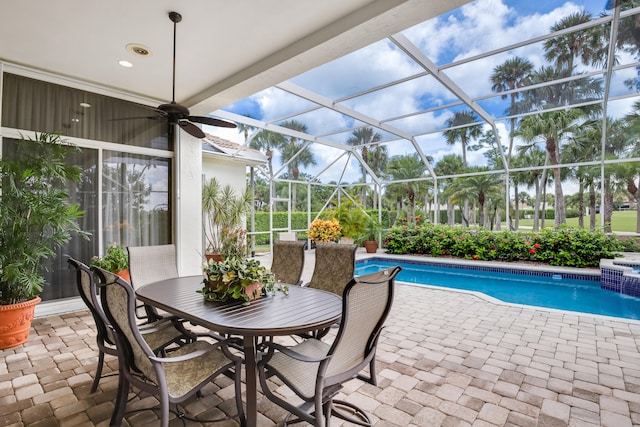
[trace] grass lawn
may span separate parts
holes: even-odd
[[[636,219],[637,211],[633,210],[627,210],[625,211],[614,211],[612,215],[612,232],[636,232]],[[533,226],[533,219],[521,219],[519,223],[520,227],[525,228],[525,227],[529,228]],[[567,225],[574,227],[578,227],[578,218],[567,218]],[[554,224],[553,219],[545,219],[545,227],[553,227]],[[596,218],[596,227],[600,227],[601,216],[597,213]],[[588,227],[590,219],[585,215],[584,220],[585,226]]]

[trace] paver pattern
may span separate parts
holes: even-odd
[[[615,427],[640,426],[640,322],[497,303],[470,293],[399,284],[393,309],[379,342],[378,353],[378,387],[354,379],[346,384],[342,398],[357,404],[372,414],[376,426],[604,426]],[[93,320],[87,310],[35,319],[28,344],[0,352],[0,426],[108,426],[116,391],[117,376],[104,378],[97,393],[89,393],[97,358]],[[233,385],[230,379],[222,378],[204,388],[203,398],[194,398],[185,405],[188,413],[204,418],[216,418],[234,414]],[[260,396],[259,407],[259,426],[274,426],[286,416],[283,411]],[[136,426],[159,425],[157,411],[140,411],[127,416],[125,425]],[[157,400],[146,395],[132,395],[128,410],[155,406]],[[106,372],[117,372],[117,359],[107,356]],[[231,419],[214,425],[237,426],[237,420]],[[173,419],[171,425],[183,425],[181,420]],[[187,425],[212,425],[187,422]]]

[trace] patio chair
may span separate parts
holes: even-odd
[[[132,286],[118,276],[101,269],[95,269],[100,281],[99,285],[102,306],[112,329],[117,342],[120,378],[116,402],[110,425],[115,426],[121,425],[126,409],[129,387],[133,386],[143,391],[156,396],[160,402],[161,427],[169,427],[169,404],[178,404],[199,393],[201,389],[219,375],[233,373],[237,411],[241,424],[245,422],[241,391],[241,378],[240,374],[242,359],[229,351],[226,341],[218,341],[213,344],[207,341],[195,341],[184,345],[162,357],[156,356],[141,334],[135,314],[135,294]],[[219,420],[198,420],[188,417],[179,406],[175,406],[177,417],[206,422]]]
[[[113,356],[117,356],[116,340],[108,326],[108,319],[103,311],[98,298],[97,289],[93,273],[87,265],[70,257],[67,261],[69,265],[76,269],[76,280],[78,291],[82,300],[88,307],[94,319],[97,331],[96,341],[99,354],[95,377],[91,389],[92,393],[96,391],[102,375],[105,354]],[[163,354],[171,344],[183,344],[195,340],[195,336],[183,328],[181,323],[173,324],[167,320],[146,325],[143,331],[143,337],[153,352]]]
[[[345,287],[354,276],[355,266],[355,253],[358,245],[353,244],[346,244],[326,243],[316,242],[315,263],[313,274],[308,286],[318,289],[329,291],[342,296]]]
[[[128,246],[130,282],[134,290],[150,283],[167,279],[178,277],[176,254],[175,244],[167,244],[165,245],[141,246]],[[146,318],[151,321],[167,316],[167,313],[160,313],[156,308],[139,303],[136,311],[138,318]],[[144,314],[139,312],[142,307]]]
[[[357,245],[353,244],[343,244],[317,242],[316,244],[314,269],[311,280],[307,284],[303,285],[322,290],[332,292],[338,295],[342,296],[345,287],[354,276],[355,268],[355,253],[357,249]],[[319,339],[325,336],[330,330],[330,328],[326,328],[309,333],[299,334],[298,336],[305,338],[313,337]]]
[[[304,266],[305,252],[306,241],[297,241],[279,240],[274,243],[271,270],[274,274],[277,281],[285,284],[300,285],[302,284],[301,278]]]
[[[291,347],[285,347],[269,340],[265,345],[266,352],[257,366],[262,389],[266,397],[279,406],[290,412],[285,421],[285,426],[291,415],[297,416],[292,422],[305,421],[317,427],[328,426],[332,415],[359,425],[371,426],[371,420],[365,412],[353,404],[333,399],[342,387],[343,383],[358,376],[359,372],[368,365],[375,356],[376,345],[383,325],[392,305],[394,290],[394,280],[401,267],[398,266],[372,274],[352,278],[345,288],[343,298],[342,319],[335,340],[330,344],[314,339],[309,339]],[[275,376],[304,401],[299,407],[284,395],[277,395],[268,387],[267,378]]]

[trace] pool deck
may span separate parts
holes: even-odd
[[[371,414],[377,427],[398,426],[604,426],[617,427],[640,426],[640,322],[636,321],[500,303],[473,293],[399,284],[392,311],[381,336],[377,353],[379,382],[377,387],[355,380],[347,383],[342,397],[359,405]],[[97,357],[93,320],[86,309],[65,314],[52,314],[35,319],[30,339],[26,345],[0,352],[0,426],[106,426],[112,410],[117,378],[104,378],[97,393],[89,394]],[[189,413],[214,416],[233,408],[233,387],[230,380],[224,378],[206,387],[202,399],[190,401],[187,407]],[[259,395],[259,426],[273,426],[284,417],[284,412]],[[125,425],[136,426],[158,425],[157,413],[145,411],[127,416]],[[156,400],[144,395],[132,396],[128,409],[154,405]],[[309,280],[313,268],[313,251],[307,251],[304,279]],[[115,358],[107,357],[109,371],[118,369]],[[235,419],[217,425],[237,426]],[[262,263],[270,265],[269,256],[260,256]],[[174,419],[171,425],[182,425],[181,420]]]

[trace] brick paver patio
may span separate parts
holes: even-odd
[[[399,284],[393,309],[379,343],[378,360],[379,383],[376,387],[354,379],[346,384],[343,397],[371,413],[377,427],[396,426],[640,426],[640,322],[503,304],[469,293]],[[24,346],[0,352],[0,426],[108,426],[118,377],[103,378],[97,393],[89,392],[97,358],[93,320],[87,310],[35,319],[29,342]],[[232,381],[223,378],[205,388],[203,398],[191,400],[186,406],[189,413],[208,418],[222,417],[235,412]],[[273,426],[285,416],[284,412],[263,398],[259,402],[260,426]],[[126,416],[128,426],[158,425],[157,412],[143,411]],[[131,397],[128,409],[153,406],[156,400],[144,395]],[[107,371],[118,370],[115,358],[107,357]],[[236,419],[214,425],[238,426]],[[182,425],[181,420],[173,419],[172,425]]]

